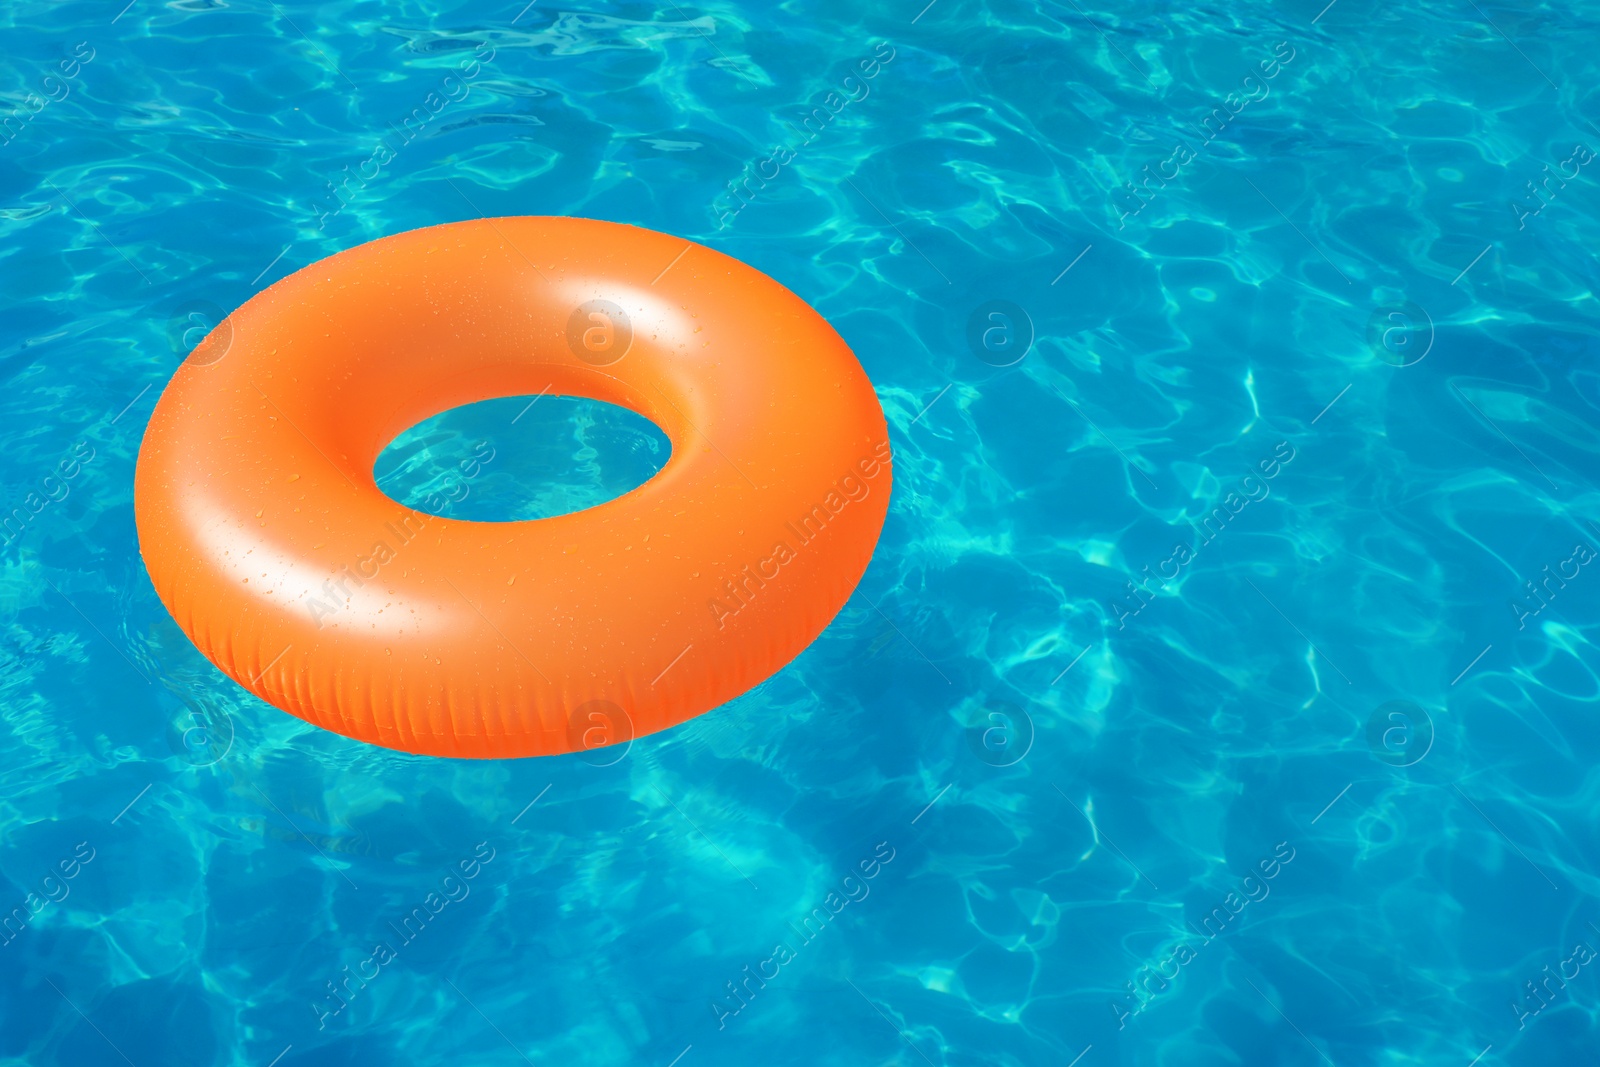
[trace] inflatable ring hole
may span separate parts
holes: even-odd
[[[624,495],[649,481],[671,458],[671,442],[658,425],[627,408],[588,398],[547,395],[500,397],[446,410],[403,431],[382,451],[373,467],[377,485],[390,499],[415,510],[460,521],[513,522],[552,517],[587,510]]]

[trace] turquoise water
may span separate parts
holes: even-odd
[[[1299,1],[1238,7],[1004,2],[598,5],[220,0],[21,0],[0,13],[0,361],[0,902],[0,1065],[619,1064],[1486,1065],[1590,1062],[1600,1041],[1600,842],[1596,838],[1600,608],[1599,408],[1596,4]],[[854,600],[797,662],[740,700],[625,750],[510,762],[451,762],[392,753],[313,729],[244,693],[200,657],[155,598],[137,553],[130,486],[140,437],[162,384],[216,317],[292,271],[366,240],[434,223],[505,214],[580,215],[639,224],[706,243],[773,275],[834,323],[876,383],[895,445],[895,495],[879,550]],[[377,471],[396,497],[459,496],[463,517],[521,518],[590,506],[649,477],[667,455],[660,433],[597,405],[509,398],[442,415],[395,443]]]

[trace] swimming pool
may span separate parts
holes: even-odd
[[[0,190],[0,1062],[4,1064],[969,1064],[1540,1064],[1593,1055],[1600,1001],[1594,713],[1600,686],[1600,369],[1596,368],[1595,5],[1280,3],[1237,8],[1008,3],[610,5],[24,0],[5,9]],[[132,470],[150,408],[181,359],[224,313],[290,273],[362,241],[435,223],[519,213],[625,221],[702,242],[768,273],[815,307],[851,345],[877,388],[894,444],[894,495],[879,550],[849,606],[798,660],[739,701],[630,746],[550,759],[472,762],[405,756],[318,731],[246,694],[200,657],[153,595],[133,533]],[[506,398],[447,413],[401,436],[376,472],[396,500],[458,495],[462,518],[529,518],[587,507],[642,483],[666,461],[666,439],[640,418],[591,402]]]

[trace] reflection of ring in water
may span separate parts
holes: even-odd
[[[1407,767],[1415,765],[1428,755],[1435,740],[1435,730],[1431,717],[1423,708],[1409,701],[1392,701],[1382,705],[1371,714],[1366,727],[1367,742],[1374,758],[1396,767]]]
[[[1009,702],[995,701],[984,705],[970,720],[966,733],[968,747],[979,760],[993,767],[1008,767],[1020,762],[1029,752],[1034,741],[1035,729],[1031,718],[1025,710]]]
[[[629,754],[634,740],[633,721],[626,711],[613,702],[601,699],[589,701],[573,709],[568,722],[568,747],[583,762],[595,767],[609,767],[619,762]],[[619,745],[621,749],[614,754],[608,750]]]

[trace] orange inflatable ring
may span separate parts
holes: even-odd
[[[134,496],[140,549],[158,596],[203,655],[257,696],[317,726],[381,746],[429,755],[494,758],[573,752],[668,728],[745,693],[797,656],[841,610],[866,568],[886,516],[892,482],[886,424],[869,380],[843,340],[802,300],[759,271],[697,243],[629,226],[572,218],[516,217],[440,225],[370,242],[309,266],[256,295],[200,343],[174,375],[156,407],[138,458]],[[640,488],[586,511],[527,522],[466,522],[410,510],[384,495],[373,480],[376,457],[399,432],[443,410],[492,397],[563,394],[620,404],[655,422],[672,442],[670,461]]]

